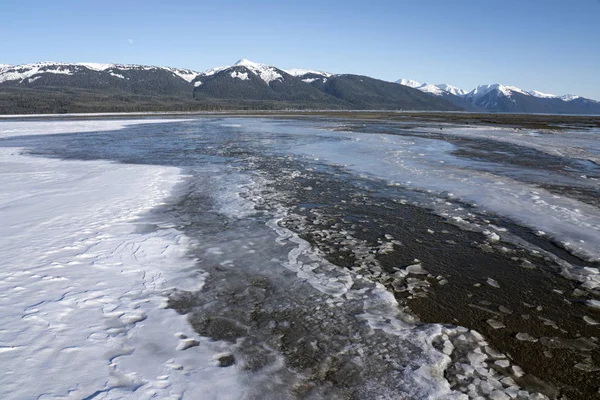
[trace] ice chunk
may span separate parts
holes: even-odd
[[[489,284],[487,285],[489,285],[496,288],[500,288],[500,286],[497,281],[492,278],[489,278],[489,276],[486,282]]]
[[[536,342],[538,341],[538,339],[533,337],[527,333],[518,332],[516,335],[517,340],[523,341]]]
[[[429,273],[424,269],[420,263],[417,264],[410,265],[404,269],[409,273],[416,274],[420,274],[424,275]]]
[[[493,319],[489,319],[486,321],[492,328],[497,329],[501,329],[506,327],[503,323]]]

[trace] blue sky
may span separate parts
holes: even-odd
[[[557,94],[575,94],[600,100],[600,0],[517,0],[325,1],[259,1],[169,1],[85,1],[42,1],[2,0],[0,11],[0,63],[19,64],[40,61],[76,62],[81,61],[166,65],[201,70],[221,65],[229,65],[241,58],[285,68],[312,68],[337,73],[363,74],[386,80],[396,80],[403,77],[430,83],[448,83],[469,90],[478,84],[500,83]]]

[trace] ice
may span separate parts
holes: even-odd
[[[456,147],[448,141],[411,136],[374,133],[335,131],[320,134],[337,140],[321,141],[316,145],[310,144],[296,147],[294,151],[332,164],[344,166],[349,171],[386,180],[391,183],[411,189],[432,191],[465,202],[483,210],[504,216],[535,231],[543,232],[548,237],[582,258],[592,261],[600,261],[600,211],[597,207],[566,196],[558,196],[540,187],[490,172],[469,168],[469,162],[451,155]],[[600,147],[593,131],[570,131],[560,134],[532,136],[525,132],[502,128],[485,128],[452,127],[441,131],[425,127],[423,131],[430,131],[439,134],[506,142],[533,148],[554,155],[590,160],[600,164]],[[564,264],[565,275],[585,283],[586,287],[594,289],[600,287],[600,274],[587,273],[583,276],[573,270],[571,265]],[[450,210],[442,203],[433,203],[429,205],[439,214],[462,224],[465,220],[465,210]],[[493,242],[501,239],[501,233],[489,230],[488,239]]]
[[[585,303],[587,306],[596,309],[600,309],[600,301],[596,300],[587,300]]]
[[[516,334],[516,339],[520,341],[527,341],[532,342],[536,342],[539,340],[526,333],[520,332]]]
[[[506,327],[503,323],[493,319],[489,319],[486,321],[492,328],[497,329],[501,329]]]
[[[22,121],[0,120],[0,138],[5,138],[19,136],[43,135],[56,134],[77,133],[118,130],[132,125],[165,123],[177,121],[187,121],[184,119],[175,120],[171,119],[160,119],[136,119],[94,120],[40,121]]]
[[[488,278],[486,282],[487,282],[487,284],[491,286],[496,288],[500,288],[500,286],[497,281],[492,278]]]
[[[208,343],[195,336],[184,317],[161,307],[171,282],[182,268],[193,265],[193,261],[185,257],[190,240],[174,228],[168,227],[146,233],[137,233],[136,226],[148,212],[165,201],[181,178],[179,169],[170,167],[116,164],[102,161],[66,161],[23,156],[17,148],[0,148],[0,245],[3,249],[0,265],[0,363],[3,367],[0,383],[0,398],[186,398],[192,393],[202,393],[206,399],[241,398],[244,390],[235,369],[219,367],[212,362],[213,355],[222,351],[217,343]],[[0,137],[85,131],[111,130],[140,121],[59,121],[53,122],[0,122]],[[184,351],[177,351],[179,340],[173,332],[184,332],[199,344]]]

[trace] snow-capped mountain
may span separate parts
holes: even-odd
[[[436,87],[445,92],[458,96],[462,96],[468,93],[464,90],[454,86],[445,84],[437,84]]]
[[[445,98],[454,104],[468,111],[509,112],[524,113],[559,113],[582,114],[600,114],[600,102],[572,95],[559,96],[534,90],[528,91],[512,86],[497,84],[480,85],[468,92],[450,85],[444,84],[433,85],[429,84],[423,84],[416,86],[417,82],[401,78],[397,83],[416,88],[426,93]]]
[[[463,99],[463,97],[467,92],[464,90],[454,86],[446,84],[430,84],[424,83],[422,84],[416,81],[407,79],[399,79],[396,83],[414,88],[426,93],[439,97],[442,97],[458,107],[466,111],[477,112],[486,111],[479,107]]]
[[[432,84],[424,83],[422,84],[416,81],[408,79],[399,79],[396,83],[418,89],[424,92],[440,95],[447,93],[458,96],[461,96],[467,93],[467,92],[457,87],[445,84]]]
[[[457,110],[458,108],[444,100],[436,99],[433,103],[431,97],[412,89],[407,89],[393,83],[362,76],[344,74],[336,75],[326,72],[307,69],[296,69],[284,70],[279,68],[242,59],[233,65],[209,69],[198,76],[193,82],[195,99],[202,102],[218,102],[222,104],[230,104],[234,102],[243,102],[243,107],[254,108],[286,107],[293,108],[315,108],[327,109],[334,108],[357,109],[426,109]]]
[[[48,62],[36,63],[12,66],[4,64],[0,64],[0,83],[7,82],[26,83],[35,81],[45,74],[74,75],[90,71],[107,73],[114,77],[122,79],[129,79],[119,72],[126,71],[153,71],[160,70],[168,72],[188,82],[193,80],[200,74],[192,70],[167,67],[163,67],[136,65],[114,64],[88,63],[70,63]]]
[[[20,65],[0,64],[0,113],[134,111],[157,110],[254,109],[353,109],[465,111],[600,114],[600,103],[573,95],[559,96],[497,84],[480,86],[469,92],[447,84],[424,84],[406,79],[398,80],[400,84],[352,74],[334,74],[312,69],[285,69],[241,59],[234,64],[209,69],[203,72],[165,66],[132,65],[83,62],[79,63],[44,62]]]
[[[596,114],[600,113],[600,103],[594,100],[582,98],[578,96],[568,95],[560,96],[549,94],[534,90],[528,91],[512,86],[497,84],[479,86],[463,96],[463,98],[473,104],[483,108],[489,111],[500,112],[535,113],[555,113],[578,114]]]

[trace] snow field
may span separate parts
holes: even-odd
[[[67,161],[21,156],[21,149],[0,148],[0,245],[2,249],[0,264],[0,362],[5,368],[0,381],[0,398],[79,399],[153,398],[178,399],[201,393],[202,398],[240,398],[243,392],[234,368],[219,368],[213,359],[214,355],[225,350],[219,342],[209,343],[196,336],[183,316],[164,308],[166,297],[181,271],[195,263],[185,256],[190,240],[180,232],[150,216],[149,211],[162,204],[182,177],[178,168],[118,164],[100,161]],[[27,134],[106,130],[116,129],[133,121],[46,122],[6,122],[0,124],[0,137]]]

